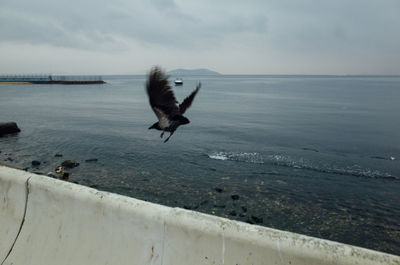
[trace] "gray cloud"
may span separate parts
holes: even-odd
[[[112,61],[118,64],[111,69],[147,69],[142,64],[163,64],[169,67],[208,67],[218,71],[229,73],[400,73],[400,2],[396,0],[319,1],[315,0],[289,1],[274,0],[224,1],[152,0],[148,1],[128,0],[116,0],[112,1],[100,0],[34,0],[2,0],[0,7],[0,44],[9,50],[0,51],[1,58],[10,58],[5,53],[20,57],[18,49],[24,48],[46,56],[45,50],[51,50],[53,56],[47,58],[49,63],[57,65],[57,69],[62,69],[62,65],[52,61],[53,57],[57,57],[59,61],[65,61],[64,65],[70,62],[69,57],[79,53],[80,57],[90,58],[93,52],[107,64]],[[106,69],[99,58],[93,69]],[[3,59],[0,63],[0,71],[8,67]]]
[[[344,1],[340,0],[336,1],[325,2],[309,0],[305,0],[292,5],[288,6],[281,3],[271,6],[271,26],[274,36],[274,41],[280,45],[284,45],[291,49],[307,51],[329,51],[345,49],[367,49],[397,50],[400,45],[400,34],[395,33],[400,27],[400,2],[392,0],[378,1],[363,1],[359,0],[349,1]]]
[[[0,10],[1,39],[6,40],[24,41],[35,43],[47,43],[53,45],[60,46],[92,49],[118,46],[118,38],[129,38],[143,43],[182,46],[192,46],[204,40],[215,43],[226,35],[239,32],[251,32],[264,33],[266,25],[266,17],[261,14],[242,15],[239,11],[231,14],[227,13],[224,14],[223,7],[214,5],[207,12],[213,9],[222,16],[211,17],[203,13],[188,14],[173,1],[168,0],[138,1],[88,1],[25,1],[6,1]]]

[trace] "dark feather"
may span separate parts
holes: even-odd
[[[146,87],[147,93],[149,97],[150,104],[153,109],[158,117],[160,117],[154,109],[155,107],[163,112],[168,116],[172,115],[174,116],[179,114],[179,109],[177,105],[177,101],[175,97],[172,89],[168,82],[168,78],[159,67],[154,67],[150,72]]]
[[[183,101],[179,106],[172,89],[168,82],[168,78],[159,67],[155,67],[150,71],[148,80],[146,84],[146,90],[149,97],[149,101],[152,109],[158,118],[158,122],[149,127],[149,129],[155,129],[163,131],[160,136],[162,138],[165,132],[170,132],[170,135],[166,138],[164,142],[167,142],[179,126],[191,123],[183,114],[190,107],[201,86],[200,82],[194,91],[187,97]]]
[[[184,100],[179,106],[180,114],[184,114],[186,110],[190,107],[193,101],[193,100],[198,92],[201,86],[201,83],[199,82],[195,90],[187,97]]]

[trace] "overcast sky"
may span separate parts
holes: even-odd
[[[168,70],[179,68],[206,68],[227,74],[400,74],[400,0],[336,0],[332,1],[310,0],[271,0],[225,1],[153,0],[149,1],[127,0],[0,0],[0,73],[106,74],[145,74],[152,65],[160,65]]]

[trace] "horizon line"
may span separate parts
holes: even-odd
[[[400,77],[400,74],[304,74],[300,73],[296,74],[260,74],[238,73],[234,74],[230,73],[219,73],[215,74],[184,74],[180,76],[293,76],[326,77]],[[72,73],[67,73],[63,74],[59,73],[56,74],[48,73],[0,73],[0,76],[60,76],[134,76],[147,75],[147,73],[112,73],[102,74],[86,73],[82,74]]]

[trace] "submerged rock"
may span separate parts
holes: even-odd
[[[221,193],[223,192],[223,189],[218,187],[216,187],[215,190],[216,192]]]
[[[200,206],[207,204],[208,204],[208,200],[203,200],[205,201],[200,202]]]
[[[248,218],[245,222],[249,224],[253,224],[255,223],[251,220],[249,219]]]
[[[261,217],[257,217],[259,216],[252,215],[251,218],[251,220],[255,222],[256,223],[263,223],[263,218]]]
[[[99,160],[96,158],[92,158],[90,159],[86,159],[85,162],[96,162]]]
[[[32,166],[36,166],[35,167],[40,165],[41,163],[41,162],[37,160],[34,160],[31,162]]]
[[[61,165],[66,168],[73,168],[79,166],[79,164],[80,163],[69,160],[65,160]]]
[[[229,215],[233,216],[237,216],[237,212],[234,210],[232,211],[231,212],[230,210]]]
[[[320,151],[314,148],[308,148],[306,147],[301,149],[307,151],[319,152]]]
[[[0,123],[0,136],[6,135],[9,134],[17,133],[21,131],[20,129],[15,122],[8,122],[6,123]]]
[[[240,196],[235,194],[236,195],[233,195],[231,196],[232,200],[239,200]]]

